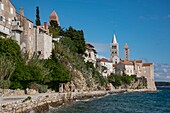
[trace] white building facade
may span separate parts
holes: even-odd
[[[92,62],[95,68],[96,66],[96,57],[97,53],[95,49],[94,50],[94,46],[89,43],[86,43],[85,47],[86,46],[85,56],[83,57],[85,58],[84,61],[87,62]]]

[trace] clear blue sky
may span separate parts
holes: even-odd
[[[123,48],[125,43],[127,42],[130,48],[130,54],[131,52],[130,59],[143,59],[147,60],[151,62],[162,64],[170,64],[170,0],[11,0],[18,12],[20,7],[24,8],[25,12],[25,16],[29,18],[35,23],[35,14],[36,6],[39,6],[40,12],[41,23],[48,20],[50,14],[54,9],[57,13],[60,21],[61,27],[68,28],[66,27],[72,26],[77,29],[82,29],[85,34],[85,38],[86,42],[90,42],[94,44],[100,56],[104,56],[109,58],[110,54],[109,52],[110,50],[109,46],[111,42],[113,34],[115,33],[117,37],[117,41],[119,42],[120,52],[120,57],[123,58]]]

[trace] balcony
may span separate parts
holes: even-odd
[[[22,27],[18,25],[13,25],[12,27],[12,31],[18,31],[22,32],[23,31],[23,27]]]

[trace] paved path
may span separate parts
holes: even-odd
[[[0,97],[0,104],[5,104],[14,102],[21,101],[28,97],[29,96],[32,98],[30,99],[36,100],[41,97],[43,97],[47,95],[50,95],[48,96],[53,95],[65,94],[67,93],[60,93],[56,92],[58,93],[41,93],[33,95],[26,95],[12,96]],[[110,92],[108,91],[92,91],[88,92],[81,92],[83,93],[87,93],[92,94],[96,95],[95,94],[108,93]],[[113,90],[112,93],[118,93],[123,91],[123,89],[121,90]]]
[[[0,104],[11,103],[11,102],[22,101],[23,100],[29,96],[34,100],[38,99],[40,97],[48,95],[50,95],[54,94],[52,95],[57,94],[59,93],[39,93],[41,94],[29,95],[24,95],[14,96],[10,96],[0,97]]]

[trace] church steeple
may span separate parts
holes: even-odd
[[[112,40],[112,43],[117,43],[116,37],[115,33]]]
[[[130,52],[127,42],[124,47],[124,60],[127,61],[129,60],[130,54]]]
[[[53,20],[57,21],[59,26],[60,26],[60,24],[58,16],[55,10],[53,10],[53,11],[50,15],[49,17],[50,21]]]
[[[112,42],[110,46],[110,55],[111,61],[115,64],[119,63],[120,60],[119,55],[119,45],[116,39],[116,35],[114,33],[112,40]]]

